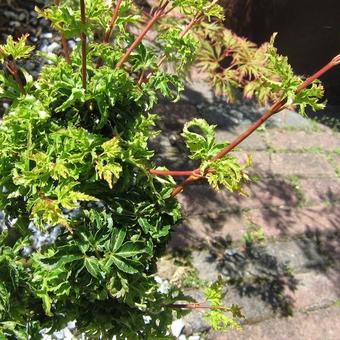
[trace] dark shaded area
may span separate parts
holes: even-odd
[[[335,56],[340,53],[340,2],[336,0],[301,0],[297,1],[293,0],[224,0],[224,6],[228,11],[226,25],[240,35],[245,36],[259,44],[270,39],[273,32],[278,32],[276,43],[280,53],[287,56],[296,73],[303,75],[311,75]],[[325,85],[327,99],[332,106],[328,107],[324,112],[310,113],[312,117],[322,118],[324,123],[331,126],[339,124],[333,119],[340,119],[340,67],[337,67],[321,78]]]
[[[23,34],[29,33],[31,37],[30,39],[32,43],[38,41],[34,38],[39,38],[40,34],[46,31],[47,24],[46,20],[37,18],[37,15],[34,10],[35,6],[42,7],[46,4],[46,0],[27,1],[25,0],[0,0],[0,43],[4,43],[8,35],[12,35],[16,39],[20,37]]]
[[[288,316],[293,314],[294,301],[287,293],[288,291],[292,293],[296,290],[298,283],[293,274],[288,264],[279,262],[276,257],[271,255],[266,252],[266,248],[262,246],[250,244],[243,249],[234,249],[232,246],[232,239],[227,237],[226,239],[220,239],[213,243],[213,246],[209,249],[210,253],[210,257],[208,260],[211,264],[215,264],[217,269],[225,276],[229,278],[228,281],[232,286],[236,288],[240,296],[244,296],[251,297],[256,296],[272,307],[273,311],[283,316]]]
[[[277,45],[280,52],[288,56],[296,72],[308,75],[314,72],[322,65],[326,63],[334,56],[340,53],[340,20],[340,2],[336,0],[325,0],[321,2],[317,0],[230,0],[225,2],[230,11],[228,25],[238,34],[245,36],[257,43],[262,43],[270,39],[273,32],[278,32]],[[324,77],[324,81],[327,85],[329,101],[340,103],[340,88],[339,84],[340,70],[335,70]]]

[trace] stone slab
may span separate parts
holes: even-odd
[[[315,271],[309,271],[305,273],[301,273],[294,275],[294,276],[297,281],[297,285],[295,291],[289,290],[287,285],[285,295],[291,298],[295,310],[303,310],[305,311],[328,306],[336,302],[340,296],[340,290],[338,285],[339,279],[339,271],[331,269],[325,272]]]
[[[181,249],[188,248],[195,249],[205,247],[218,239],[230,237],[233,239],[240,239],[247,229],[247,222],[241,214],[231,215],[230,213],[218,214],[211,213],[207,215],[197,215],[186,218],[183,222],[174,228],[169,245],[169,249]]]
[[[244,190],[248,193],[248,197],[242,196],[236,193],[231,193],[226,190],[222,190],[218,192],[213,189],[208,185],[193,185],[186,188],[178,197],[179,201],[181,202],[183,211],[187,216],[192,215],[206,214],[212,212],[225,212],[229,211],[233,212],[242,209],[249,209],[271,207],[293,207],[299,205],[299,199],[295,190],[287,179],[279,176],[274,178],[268,177],[263,177],[244,186]]]
[[[256,226],[262,228],[267,238],[282,238],[293,237],[304,235],[334,234],[340,232],[340,204],[324,205],[303,208],[271,207],[260,209],[251,209],[247,211],[239,211],[219,213],[212,212],[204,215],[195,215],[187,217],[184,222],[175,227],[171,237],[170,248],[178,248],[185,247],[200,248],[208,245],[220,239],[230,239],[234,241],[239,241],[248,230],[250,226]]]
[[[301,179],[299,180],[301,187],[303,193],[307,204],[319,204],[326,201],[332,203],[340,201],[340,178],[309,178],[307,179]]]
[[[269,154],[262,152],[252,152],[253,160],[253,171],[273,175],[290,176],[294,175],[304,177],[336,177],[336,173],[325,155],[304,153],[275,153]]]
[[[267,127],[272,128],[283,128],[287,129],[292,128],[296,130],[298,129],[300,130],[313,131],[313,125],[312,121],[301,116],[301,115],[294,111],[287,109],[285,109],[271,117],[268,121],[266,125]]]
[[[180,132],[183,130],[183,126],[187,121],[191,120],[200,116],[195,106],[191,103],[182,99],[181,101],[175,103],[163,102],[154,108],[153,112],[157,114],[160,118],[157,122],[157,127],[164,132],[169,131],[173,133],[177,131]]]
[[[224,305],[228,306],[234,304],[240,305],[245,318],[242,322],[246,329],[248,324],[260,323],[261,324],[266,323],[262,320],[293,320],[304,312],[309,312],[315,310],[326,310],[325,308],[333,306],[339,299],[339,290],[337,286],[338,273],[333,274],[312,271],[305,273],[298,273],[289,282],[283,277],[264,279],[262,276],[257,278],[252,282],[243,281],[237,285],[228,285]],[[197,312],[184,318],[186,334],[187,335],[201,331],[203,326],[205,331],[209,327],[204,320],[202,310]],[[201,291],[195,290],[188,290],[187,293],[199,302],[204,301],[204,297]],[[280,315],[281,319],[270,319]],[[292,317],[287,318],[287,311]]]
[[[266,133],[267,138],[269,143],[274,149],[279,150],[288,150],[295,151],[307,149],[313,149],[317,152],[318,149],[322,150],[331,151],[335,150],[340,147],[340,134],[337,134],[330,131],[320,132],[292,131],[273,130]]]
[[[263,228],[264,232],[267,237],[272,237],[276,238],[281,237],[295,236],[305,234],[335,233],[340,231],[340,205],[335,204],[333,205],[323,205],[312,207],[295,209],[287,208],[279,208],[255,209],[248,212],[248,217],[250,222]]]
[[[336,340],[339,338],[340,330],[340,325],[339,321],[340,315],[340,308],[337,306],[333,306],[326,309],[322,309],[305,313],[300,313],[288,318],[277,318],[269,319],[257,324],[249,325],[244,326],[243,331],[237,332],[233,331],[226,333],[212,333],[205,339],[212,340],[275,340],[329,340]]]

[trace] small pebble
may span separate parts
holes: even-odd
[[[182,330],[183,330],[185,325],[183,320],[179,319],[173,322],[171,326],[171,334],[172,332],[173,336],[178,337],[181,335]]]
[[[51,39],[53,36],[53,34],[49,32],[47,33],[45,33],[41,34],[41,38]]]

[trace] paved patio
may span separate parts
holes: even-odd
[[[257,132],[237,149],[237,153],[242,157],[248,153],[252,153],[254,164],[250,171],[253,181],[246,186],[249,196],[243,197],[223,191],[217,193],[202,182],[187,188],[178,198],[183,206],[184,222],[176,228],[168,251],[185,250],[190,253],[191,261],[201,280],[213,281],[221,274],[230,281],[225,304],[237,303],[242,307],[245,315],[243,331],[218,334],[212,332],[204,321],[200,312],[195,312],[185,318],[185,326],[181,332],[187,336],[200,333],[202,339],[337,339],[340,332],[340,299],[340,269],[339,265],[340,253],[339,233],[340,223],[340,133],[333,131],[329,128],[303,118],[292,111],[287,110],[274,117],[262,130]],[[215,99],[207,86],[203,83],[188,89],[186,97],[178,103],[161,105],[158,110],[164,118],[159,125],[165,131],[155,144],[158,150],[157,161],[173,169],[189,169],[179,134],[185,121],[194,117],[203,117],[212,123],[218,123],[217,137],[220,141],[231,140],[246,128],[262,111],[252,104],[241,102],[235,108]],[[264,234],[264,239],[245,246],[244,233],[252,235],[258,231]],[[180,276],[175,266],[161,271],[170,276]],[[188,293],[200,300],[202,294],[199,289],[189,289]]]

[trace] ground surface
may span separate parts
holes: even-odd
[[[339,230],[340,224],[340,134],[324,126],[303,118],[291,111],[286,111],[272,118],[263,130],[257,132],[240,146],[237,152],[241,157],[248,152],[253,155],[254,165],[251,171],[253,182],[246,187],[250,197],[242,197],[224,192],[216,193],[203,182],[187,188],[178,198],[183,203],[184,221],[174,232],[169,251],[172,255],[175,251],[190,261],[198,276],[197,280],[214,281],[220,274],[231,281],[225,302],[227,306],[235,302],[241,306],[245,315],[243,332],[213,333],[204,321],[200,312],[192,313],[184,319],[182,335],[200,334],[201,339],[337,339],[340,332],[339,282],[340,276],[339,260],[340,256]],[[217,135],[220,140],[231,140],[257,118],[260,110],[250,103],[241,102],[234,106],[229,106],[215,98],[206,84],[198,81],[189,87],[183,100],[176,104],[161,105],[158,110],[163,116],[160,126],[165,131],[154,144],[158,151],[157,161],[173,169],[189,169],[179,134],[185,121],[194,117],[203,117],[219,125]],[[161,276],[179,282],[186,274],[187,269],[178,265],[179,261],[170,256],[160,262],[159,268]],[[187,291],[199,301],[203,296],[196,282],[189,283]],[[250,234],[251,243],[246,248],[244,238],[245,233]]]

